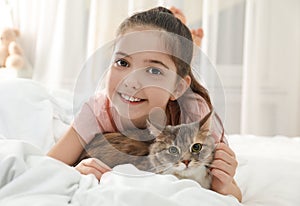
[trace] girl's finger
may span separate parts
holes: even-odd
[[[218,169],[213,169],[212,168],[211,173],[215,178],[217,178],[220,183],[224,185],[230,184],[233,180],[232,176],[229,175],[223,171]]]
[[[221,160],[232,166],[232,167],[236,169],[238,165],[238,163],[236,159],[234,158],[229,154],[223,150],[218,150],[215,152],[214,159],[217,160]]]
[[[231,148],[227,145],[224,143],[219,143],[215,146],[217,147],[215,149],[217,153],[218,150],[222,150],[224,151],[234,158],[234,159],[236,158],[235,154]]]
[[[102,173],[104,173],[112,170],[111,169],[110,167],[109,167],[101,161],[95,158],[90,158],[86,159],[82,161],[83,165],[88,167],[92,167]]]
[[[95,176],[99,181],[100,179],[103,174],[104,173],[102,173],[98,170],[92,167],[89,167],[82,164],[83,165],[79,165],[75,167],[80,173],[86,175],[91,174],[95,175]]]
[[[227,174],[228,175],[232,177],[236,174],[235,173],[236,169],[230,165],[225,162],[221,160],[214,160],[210,166],[211,168],[220,170]]]

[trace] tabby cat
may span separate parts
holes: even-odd
[[[161,174],[172,174],[181,179],[186,178],[196,180],[203,188],[210,188],[211,184],[211,176],[208,168],[214,157],[215,140],[211,135],[209,130],[212,112],[207,115],[199,122],[174,126],[167,126],[161,129],[159,127],[149,124],[147,129],[142,130],[136,129],[127,131],[126,134],[114,133],[98,134],[90,143],[86,145],[85,150],[79,158],[78,162],[86,158],[93,157],[99,159],[112,168],[117,165],[130,163],[142,170],[149,171]]]

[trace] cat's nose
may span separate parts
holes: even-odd
[[[188,164],[192,161],[190,160],[182,160],[182,164],[183,162],[186,166],[187,168],[188,166]]]

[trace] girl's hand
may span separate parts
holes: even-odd
[[[99,181],[101,177],[105,172],[111,171],[111,168],[109,167],[101,161],[99,159],[95,158],[90,158],[82,160],[77,166],[74,167],[82,174],[86,174],[84,175],[90,174],[94,174]]]
[[[221,194],[226,195],[232,195],[234,196],[241,202],[242,197],[241,192],[235,181],[233,177],[234,177],[238,163],[236,159],[236,157],[234,153],[229,147],[229,146],[224,143],[219,143],[216,147],[215,156],[213,161],[211,165],[212,183],[212,187],[211,189]]]

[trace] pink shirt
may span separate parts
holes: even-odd
[[[82,106],[81,110],[75,119],[72,126],[83,139],[87,144],[91,141],[97,133],[118,132],[118,130],[112,116],[111,111],[111,104],[107,96],[103,93],[99,93],[92,97]],[[201,120],[207,114],[211,111],[203,98],[199,95],[195,93],[191,93],[186,95],[179,102],[180,107],[180,111],[177,109],[175,109],[172,103],[168,104],[168,109],[171,115],[171,124],[177,112],[181,112],[181,118],[180,123],[189,123]]]

